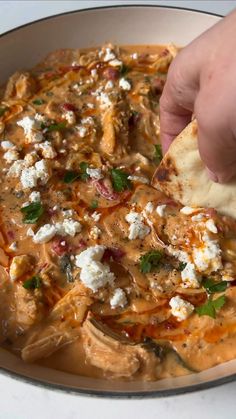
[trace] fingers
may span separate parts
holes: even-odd
[[[236,175],[236,138],[232,127],[230,115],[236,111],[236,106],[233,107],[228,105],[228,97],[226,94],[225,101],[225,106],[217,100],[217,95],[214,96],[214,93],[206,91],[201,93],[197,99],[195,106],[195,113],[198,124],[198,145],[201,158],[208,170],[208,175],[213,181],[221,183],[226,183]],[[224,100],[223,96],[222,101]]]
[[[186,65],[186,61],[188,53],[183,50],[172,63],[169,70],[166,83],[160,101],[160,112],[161,138],[162,146],[164,153],[167,151],[172,141],[185,127],[191,120],[191,117],[194,106],[194,102],[198,91],[198,75],[197,66],[191,65]]]

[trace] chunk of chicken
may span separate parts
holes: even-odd
[[[37,331],[31,335],[28,341],[22,351],[22,357],[24,361],[32,362],[42,358],[47,357],[63,346],[72,342],[78,338],[80,334],[80,327],[92,302],[92,300],[80,286],[81,285],[76,285],[73,289],[66,294],[55,306],[51,312],[46,322],[38,327]]]
[[[26,72],[22,73],[18,72],[15,72],[10,78],[7,84],[4,96],[4,99],[16,98],[17,99],[28,99],[36,93],[37,89],[37,85],[36,81],[32,75],[30,73]]]
[[[21,256],[17,256],[13,257],[10,267],[9,273],[10,277],[11,280],[14,281],[19,278],[23,275],[31,270],[32,266],[32,261],[30,256],[28,255],[19,255]]]
[[[127,339],[115,334],[105,326],[95,320],[90,316],[84,323],[82,330],[82,334],[84,345],[85,353],[91,364],[108,372],[112,373],[116,377],[128,377],[128,378],[141,372],[147,381],[156,378],[157,370],[160,366],[160,359],[154,352],[148,351],[140,345],[136,345],[132,343]]]

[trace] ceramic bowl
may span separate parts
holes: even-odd
[[[220,20],[220,16],[184,9],[144,5],[146,6],[122,6],[88,9],[63,14],[43,19],[20,27],[1,35],[0,40],[1,65],[0,82],[4,82],[13,72],[20,68],[29,68],[44,58],[48,52],[61,48],[74,48],[98,46],[108,41],[117,44],[161,44],[173,42],[178,45],[185,45],[208,28]],[[200,373],[176,378],[171,378],[153,382],[130,382],[96,379],[79,376],[31,364],[25,364],[18,357],[0,348],[0,369],[2,373],[8,374],[16,379],[51,388],[64,391],[111,397],[157,397],[197,390],[212,387],[236,379],[236,360],[215,367]]]

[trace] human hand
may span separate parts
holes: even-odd
[[[236,173],[236,10],[197,38],[180,52],[171,64],[160,103],[161,139],[164,152],[166,152],[172,141],[190,121],[193,113],[198,121],[198,138],[200,155],[208,170],[210,178],[221,183],[229,181]]]

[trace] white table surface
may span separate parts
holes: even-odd
[[[173,419],[236,419],[236,382],[213,389],[195,393],[161,399],[137,400],[113,400],[92,398],[66,394],[37,387],[0,375],[0,419],[47,419],[51,418],[62,419],[119,419],[152,419],[156,418]],[[145,0],[139,1],[86,1],[78,0],[70,1],[66,0],[62,1],[30,1],[12,0],[6,1],[0,0],[0,33],[30,21],[54,14],[76,9],[103,5],[118,4],[146,3]],[[236,0],[228,1],[203,1],[147,1],[150,4],[161,4],[193,8],[222,14],[226,14],[236,6]]]

